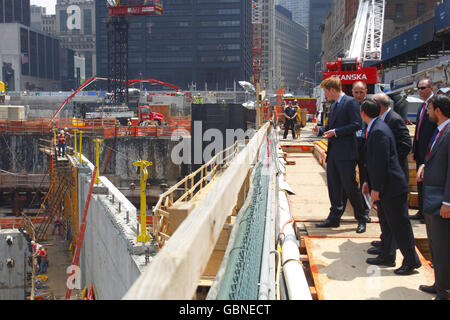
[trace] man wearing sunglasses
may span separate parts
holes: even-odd
[[[417,112],[416,121],[416,126],[412,152],[415,160],[417,169],[424,163],[428,148],[428,145],[436,128],[436,123],[430,121],[427,112],[428,103],[433,95],[433,86],[430,78],[425,78],[420,81],[417,87],[419,96],[424,102]],[[424,224],[423,207],[423,182],[417,182],[418,194],[419,210],[416,215],[410,216],[410,219],[420,220]]]

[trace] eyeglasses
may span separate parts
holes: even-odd
[[[430,87],[417,87],[418,90],[424,90]]]

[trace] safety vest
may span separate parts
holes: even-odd
[[[39,256],[42,258],[43,257],[47,257],[47,255],[46,250],[42,247],[39,252]]]
[[[66,142],[66,138],[65,134],[58,134],[58,142],[60,143],[64,143]]]
[[[37,246],[40,244],[36,243],[32,245],[32,251],[35,252],[37,251]]]

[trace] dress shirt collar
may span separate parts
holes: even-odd
[[[385,119],[387,115],[391,110],[390,106],[383,114],[380,118],[381,120],[385,121]]]
[[[341,93],[341,94],[337,100],[336,103],[339,104],[342,100],[345,94],[346,93]]]
[[[378,119],[378,117],[373,118],[372,120],[369,124],[367,128],[367,132],[370,133],[371,127],[376,119]]]
[[[450,123],[450,119],[447,119],[447,120],[442,123],[442,124],[437,127],[437,128],[439,131],[440,133],[446,126],[446,125]]]

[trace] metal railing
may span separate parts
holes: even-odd
[[[168,209],[178,203],[184,201],[190,201],[210,183],[219,170],[234,159],[237,153],[238,140],[233,145],[216,154],[212,159],[195,171],[188,175],[159,196],[159,199],[157,203],[153,208],[153,219],[152,232],[153,236],[160,248],[164,245],[165,241],[169,239],[168,231],[169,225],[168,219],[170,214]],[[176,199],[174,194],[184,188],[183,194]]]

